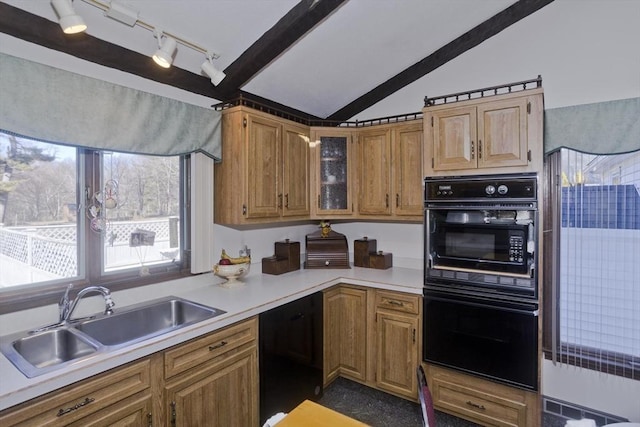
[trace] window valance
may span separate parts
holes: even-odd
[[[545,110],[544,125],[544,149],[547,154],[565,147],[585,153],[596,154],[620,154],[640,150],[640,98],[634,98],[565,107]]]
[[[216,160],[221,160],[221,116],[219,112],[168,98],[133,89],[0,53],[0,129],[25,137],[62,144],[123,152],[158,155],[176,155],[201,152]]]

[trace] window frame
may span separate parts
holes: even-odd
[[[149,275],[139,276],[138,269],[130,268],[114,272],[103,272],[104,262],[104,251],[103,236],[91,231],[89,222],[84,215],[78,215],[77,229],[78,243],[78,277],[9,287],[0,291],[0,315],[22,310],[58,303],[70,283],[77,289],[90,285],[106,286],[113,292],[191,276],[189,251],[190,243],[190,212],[191,208],[190,197],[190,154],[178,156],[180,168],[179,172],[180,180],[179,198],[180,202],[180,261],[174,263],[170,262],[149,266]],[[101,170],[97,176],[101,176],[102,162],[95,162],[93,157],[109,150],[100,150],[76,147],[76,168],[77,179],[76,198],[77,206],[84,206],[86,194],[93,194],[98,190],[91,187],[94,175],[94,166]],[[89,262],[90,259],[98,259],[100,262]]]
[[[560,251],[561,203],[562,189],[561,176],[562,170],[561,149],[548,154],[544,163],[543,179],[544,183],[544,223],[543,256],[548,266],[543,273],[543,299],[542,303],[543,311],[543,341],[542,350],[545,359],[640,381],[640,358],[631,356],[631,363],[625,365],[620,361],[629,361],[630,356],[615,352],[584,346],[562,343],[560,337]]]

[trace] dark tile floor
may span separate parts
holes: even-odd
[[[420,405],[343,378],[339,378],[324,390],[323,396],[318,403],[358,420],[373,427],[422,427],[422,422]],[[478,425],[461,419],[436,411],[436,421],[438,427],[469,427]]]
[[[373,427],[421,427],[422,423],[420,405],[391,395],[343,378],[339,378],[325,389],[322,397],[318,403],[358,420]],[[468,427],[477,426],[477,424],[440,412],[436,410],[436,427]],[[548,414],[543,414],[543,427],[563,427],[566,421]]]

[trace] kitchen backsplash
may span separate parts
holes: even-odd
[[[421,269],[423,265],[423,224],[400,224],[372,223],[332,222],[332,230],[345,235],[349,244],[350,261],[353,262],[353,242],[366,236],[377,241],[377,250],[393,253],[393,267],[401,267]],[[318,230],[318,224],[302,224],[304,225],[281,226],[248,230],[237,230],[232,228],[216,225],[214,229],[214,253],[220,253],[223,248],[232,256],[237,256],[239,250],[246,245],[251,249],[252,262],[258,262],[264,257],[272,256],[274,252],[274,242],[287,239],[300,242],[302,255],[305,251],[305,236]]]

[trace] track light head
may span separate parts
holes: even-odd
[[[213,64],[213,59],[214,55],[208,54],[206,60],[202,63],[201,68],[204,73],[211,79],[211,83],[216,87],[227,75],[222,71],[217,69]]]
[[[153,54],[153,60],[159,65],[164,68],[168,68],[172,65],[173,57],[177,47],[177,43],[175,39],[171,37],[164,37],[164,41],[162,34],[158,32],[156,36],[158,40],[159,49]]]
[[[69,34],[73,34],[85,31],[87,27],[82,17],[76,13],[70,0],[51,0],[51,3],[59,18],[59,23],[64,33]]]

